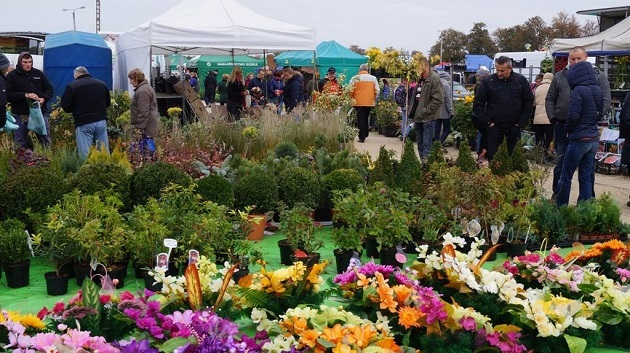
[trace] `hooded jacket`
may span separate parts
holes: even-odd
[[[303,76],[296,72],[293,76],[286,81],[283,93],[283,101],[285,105],[287,111],[291,111],[293,109],[298,106],[298,104],[304,101],[304,89]]]
[[[65,111],[73,114],[75,125],[77,127],[87,124],[107,119],[107,108],[111,103],[110,93],[106,85],[103,81],[97,79],[88,74],[85,74],[80,76],[75,80],[68,84],[64,93],[61,99],[61,107]]]
[[[158,136],[159,126],[159,115],[155,93],[147,80],[145,80],[139,83],[132,98],[130,107],[131,117],[131,124],[136,128],[142,131],[143,134],[150,138]]]
[[[350,80],[351,85],[350,96],[354,101],[353,106],[356,107],[374,107],[376,103],[376,98],[379,94],[380,88],[376,77],[370,74],[366,70],[362,70]]]
[[[588,61],[576,63],[566,73],[567,82],[572,90],[567,115],[566,128],[569,140],[594,140],[598,139],[598,120],[603,108],[603,93],[597,82],[597,78],[592,66]]]
[[[34,93],[45,100],[41,107],[42,113],[46,113],[48,109],[46,104],[53,96],[53,88],[47,78],[40,70],[33,68],[29,72],[24,71],[21,63],[24,55],[29,53],[23,52],[18,56],[17,67],[7,75],[7,99],[11,104],[12,114],[29,115],[29,108],[28,99],[24,96],[28,93]]]
[[[553,74],[549,73],[545,73],[542,81],[540,85],[536,89],[534,93],[535,100],[534,101],[535,107],[535,111],[533,123],[536,124],[549,125],[550,123],[546,109],[546,97],[549,90],[550,85],[553,79]]]
[[[568,70],[568,66],[562,70],[556,73],[550,85],[545,104],[548,117],[553,126],[557,122],[565,122],[567,119],[568,108],[571,92],[566,76]],[[604,97],[603,108],[603,112],[607,112],[610,108],[611,102],[611,94],[609,82],[605,74],[597,68],[593,68],[595,74],[597,79],[597,83],[602,91]]]

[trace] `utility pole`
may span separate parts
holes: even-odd
[[[97,34],[100,33],[101,27],[101,2],[100,0],[96,0],[96,32]]]

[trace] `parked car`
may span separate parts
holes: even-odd
[[[453,100],[463,100],[468,96],[472,95],[472,94],[465,86],[460,83],[456,82],[453,82]]]

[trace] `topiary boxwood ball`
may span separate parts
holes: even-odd
[[[211,174],[198,180],[197,181],[197,193],[201,196],[204,201],[212,201],[220,205],[223,205],[232,208],[234,201],[234,186],[224,177],[215,174]]]
[[[321,200],[321,184],[317,174],[313,170],[300,167],[291,167],[284,171],[278,178],[280,200],[286,204],[288,208],[292,208],[300,203],[309,208],[315,209]]]
[[[134,171],[131,177],[130,186],[130,201],[131,205],[144,204],[150,197],[159,198],[162,189],[166,186],[171,183],[177,184],[183,186],[189,186],[192,182],[190,176],[183,171],[170,164],[158,162],[158,163],[146,165]]]
[[[278,200],[278,188],[275,178],[267,173],[260,171],[245,176],[239,179],[234,186],[235,208],[241,210],[248,206],[255,206],[251,214],[263,214],[276,208]]]
[[[81,167],[72,179],[70,183],[71,187],[79,190],[84,194],[95,194],[110,188],[120,196],[121,200],[126,200],[129,192],[129,179],[130,175],[124,167],[116,163],[110,162],[98,162],[91,164],[86,164]]]

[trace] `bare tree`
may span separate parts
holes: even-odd
[[[592,20],[588,20],[584,25],[581,32],[581,36],[591,36],[596,34],[600,32],[599,26],[596,22]]]
[[[352,51],[361,55],[366,55],[366,50],[362,48],[355,44],[351,44],[348,49]]]

